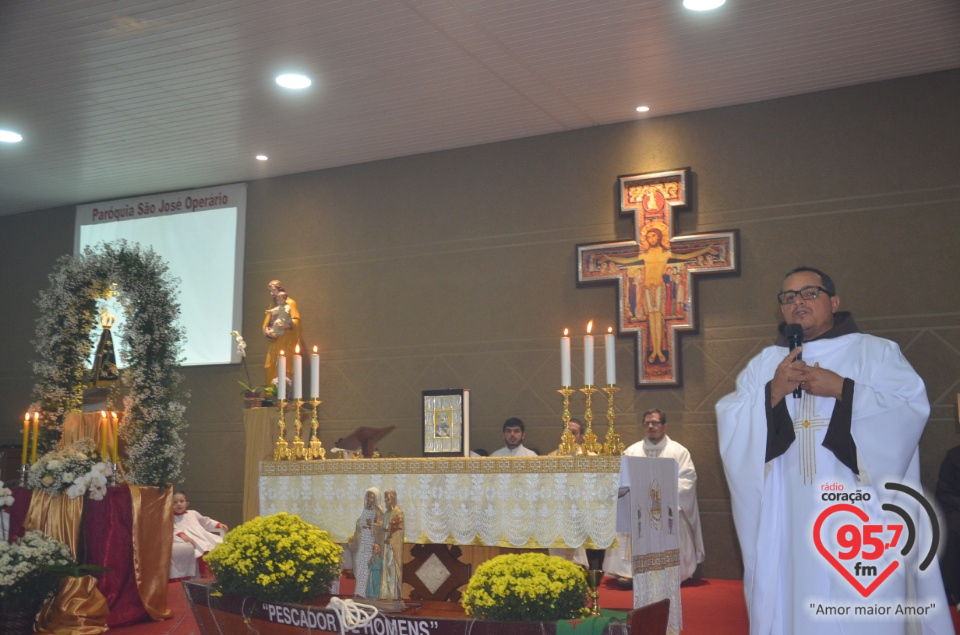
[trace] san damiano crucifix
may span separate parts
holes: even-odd
[[[676,170],[619,177],[620,214],[633,214],[635,234],[632,240],[577,245],[578,283],[613,282],[618,286],[618,327],[620,332],[635,332],[637,344],[637,385],[680,385],[680,353],[677,332],[695,330],[696,306],[694,275],[739,272],[737,230],[679,236],[675,236],[673,212],[687,206],[690,168]]]

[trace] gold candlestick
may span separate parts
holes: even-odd
[[[274,461],[288,460],[290,457],[290,450],[287,442],[285,438],[284,404],[284,400],[278,400],[279,414],[278,424],[279,434],[278,439],[275,445],[274,457]]]
[[[325,451],[319,438],[317,433],[319,424],[317,415],[318,407],[322,402],[317,399],[313,399],[313,415],[311,423],[311,438],[306,459],[318,459],[325,460]]]
[[[587,583],[588,587],[591,606],[591,615],[599,617],[601,614],[598,601],[599,597],[599,593],[598,588],[602,580],[603,574],[602,570],[591,569],[586,572]]]
[[[625,447],[621,440],[619,435],[615,430],[615,420],[614,395],[620,390],[616,386],[611,384],[602,389],[607,395],[608,402],[607,412],[608,428],[605,442],[603,446],[603,454],[610,456],[619,456],[623,454]]]
[[[582,445],[583,454],[600,454],[602,447],[598,442],[596,434],[592,431],[592,422],[593,418],[592,407],[592,396],[597,390],[594,386],[589,385],[579,390],[586,395],[585,406],[585,413],[586,429],[584,433],[584,441]]]
[[[293,460],[305,458],[305,445],[301,437],[302,422],[301,421],[301,411],[303,403],[301,399],[296,399],[294,403],[295,405],[295,435],[291,452]]]
[[[563,397],[563,407],[562,414],[563,430],[558,448],[558,455],[568,455],[575,454],[576,450],[576,444],[573,435],[569,430],[568,424],[571,418],[571,413],[569,407],[569,397],[576,391],[569,386],[564,386],[558,391]]]

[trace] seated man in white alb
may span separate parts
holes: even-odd
[[[228,530],[227,526],[187,508],[190,504],[184,491],[177,491],[173,497],[174,522],[173,529],[173,546],[169,576],[170,579],[190,578],[196,577],[198,573],[198,559],[222,542],[222,537]]]
[[[678,543],[680,560],[679,569],[681,581],[691,578],[698,564],[705,558],[696,493],[696,474],[694,464],[687,449],[666,435],[667,420],[665,415],[660,409],[651,409],[644,413],[643,420],[646,430],[646,439],[629,446],[623,454],[629,456],[672,458],[679,464],[679,480],[678,489],[680,510]],[[606,551],[603,569],[608,574],[632,580],[633,576],[631,565],[632,549],[630,534],[618,532],[618,547]]]
[[[513,417],[506,420],[503,425],[503,435],[506,446],[493,452],[490,457],[502,457],[511,456],[518,457],[537,456],[536,452],[527,448],[522,444],[525,436],[525,427],[523,422],[518,418]]]

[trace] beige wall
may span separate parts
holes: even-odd
[[[632,386],[635,341],[624,336],[618,343],[617,423],[626,443],[640,438],[640,412],[657,405],[670,415],[669,434],[689,448],[697,465],[707,556],[702,572],[709,577],[737,577],[740,567],[727,490],[717,449],[713,403],[733,388],[736,373],[759,348],[771,342],[778,313],[773,296],[784,271],[801,262],[822,267],[835,276],[845,308],[853,311],[864,330],[896,340],[926,381],[933,411],[922,444],[924,481],[931,486],[946,449],[960,442],[955,404],[960,386],[960,289],[954,267],[960,215],[960,130],[954,114],[960,99],[960,72],[949,72],[786,99],[583,130],[253,182],[249,186],[243,330],[255,365],[266,352],[259,330],[270,278],[281,278],[304,315],[304,340],[322,350],[321,438],[327,447],[359,425],[398,426],[380,445],[382,452],[419,455],[420,391],[448,387],[471,388],[473,447],[499,448],[501,421],[515,415],[527,422],[529,444],[545,451],[557,442],[560,420],[558,336],[565,326],[578,331],[591,318],[603,326],[615,322],[615,288],[575,285],[575,244],[629,237],[632,222],[617,215],[617,175],[691,166],[693,174],[693,207],[677,216],[681,233],[737,228],[741,238],[741,275],[699,281],[699,333],[683,336],[683,387],[639,390]],[[17,417],[29,402],[33,300],[57,256],[72,249],[73,209],[66,208],[0,218],[0,261],[6,274],[0,293],[4,398],[0,442],[17,443]],[[186,369],[192,399],[184,484],[197,509],[232,525],[239,521],[243,448],[237,366]]]

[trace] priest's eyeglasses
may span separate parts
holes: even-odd
[[[778,301],[781,305],[788,305],[793,303],[798,295],[804,300],[810,301],[818,298],[821,292],[830,295],[828,291],[823,287],[810,285],[804,287],[799,290],[788,290],[780,292],[777,297]]]

